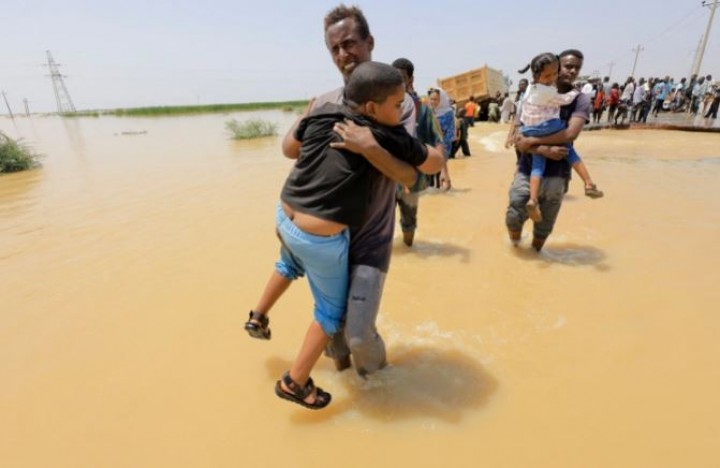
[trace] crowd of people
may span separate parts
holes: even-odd
[[[481,112],[481,104],[473,98],[457,107],[442,89],[432,88],[423,98],[414,90],[414,65],[408,58],[399,58],[390,65],[371,61],[375,42],[362,10],[340,4],[324,17],[324,42],[345,84],[314,99],[284,137],[281,152],[295,163],[282,188],[276,210],[276,232],[280,242],[280,256],[244,328],[252,338],[269,340],[272,336],[268,314],[293,281],[306,275],[314,301],[313,316],[295,360],[275,385],[276,396],[310,409],[323,409],[333,400],[330,394],[314,384],[310,374],[323,353],[333,360],[338,372],[352,367],[364,378],[388,365],[386,347],[376,323],[393,247],[396,205],[399,209],[404,244],[412,247],[417,224],[419,193],[431,184],[444,191],[452,188],[447,163],[460,150],[469,157],[468,132]],[[504,222],[512,245],[519,246],[526,221],[532,220],[532,249],[540,252],[554,228],[573,168],[585,182],[585,194],[594,199],[602,196],[572,145],[596,111],[595,102],[607,105],[610,120],[616,119],[624,102],[633,119],[648,117],[639,106],[631,106],[635,92],[634,80],[629,79],[623,87],[592,82],[588,90],[575,88],[584,60],[581,50],[569,49],[557,54],[543,53],[531,60],[532,82],[521,80],[515,101],[501,93],[486,103],[489,121],[513,122],[505,146],[514,146],[517,155]],[[688,88],[702,87],[688,98],[685,86],[674,86],[671,80],[650,80],[642,101],[655,102],[654,113],[670,98],[673,112],[688,107],[691,112],[717,112],[717,99],[706,101],[707,94],[716,93],[709,78],[686,83]],[[636,87],[645,89],[644,79]]]
[[[616,125],[625,123],[626,119],[630,122],[646,123],[649,116],[657,117],[660,112],[685,113],[695,116],[699,115],[709,121],[717,118],[720,101],[720,85],[713,80],[712,75],[700,76],[692,75],[689,80],[685,77],[676,82],[670,76],[645,79],[630,77],[622,84],[615,82],[611,83],[609,77],[594,79],[578,85],[580,91],[588,95],[592,102],[592,123],[601,123],[604,119],[610,124]]]
[[[496,91],[494,96],[481,99],[474,96],[470,96],[463,106],[457,109],[458,118],[464,118],[469,126],[473,126],[475,121],[479,120],[498,123],[509,123],[516,110],[516,102],[512,100],[509,92]],[[454,106],[454,101],[450,101]]]

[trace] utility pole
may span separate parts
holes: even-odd
[[[9,113],[10,117],[14,120],[14,116],[7,99],[5,91],[2,91],[1,93],[3,97],[5,103]]]
[[[690,75],[691,76],[696,73],[696,68],[699,68],[698,63],[699,55],[704,36],[702,35],[701,35],[697,48],[696,48],[692,66],[691,68]]]
[[[24,98],[23,102],[24,102],[26,114],[27,117],[30,117],[30,113],[29,109],[28,100],[27,98]]]
[[[612,72],[612,71],[615,64],[616,63],[611,61],[608,65],[609,66],[609,70],[608,77],[610,77],[612,81]]]
[[[74,113],[76,110],[69,93],[65,85],[62,74],[60,74],[58,67],[60,66],[55,62],[49,50],[47,50],[48,67],[50,72],[50,76],[53,82],[55,97],[56,97],[57,109],[58,113]]]
[[[713,0],[712,3],[705,1],[701,2],[703,6],[711,6],[711,12],[706,30],[699,53],[698,59],[693,70],[693,74],[699,74],[704,54],[709,37],[712,24],[717,7],[720,2],[720,0]]]
[[[642,50],[644,50],[644,48],[639,44],[636,48],[632,49],[636,54],[635,53],[635,58],[631,74],[630,76],[633,77],[635,76],[635,73],[639,55]]]

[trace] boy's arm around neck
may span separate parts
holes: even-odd
[[[334,131],[341,135],[342,141],[330,143],[332,147],[339,149],[346,149],[352,152],[363,155],[370,163],[384,175],[396,182],[408,186],[412,186],[416,183],[418,176],[418,170],[425,173],[438,173],[443,165],[444,159],[441,152],[434,148],[427,146],[428,152],[426,160],[416,168],[412,165],[397,158],[379,144],[369,128],[355,124],[352,120],[335,124]]]

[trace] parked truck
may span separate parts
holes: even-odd
[[[480,68],[474,69],[460,74],[445,78],[438,79],[438,85],[447,93],[450,98],[455,100],[460,106],[468,101],[471,96],[475,98],[477,102],[487,101],[491,98],[495,98],[497,91],[502,95],[509,90],[501,71],[491,68],[486,65]]]

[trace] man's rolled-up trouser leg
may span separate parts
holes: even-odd
[[[419,192],[411,192],[407,193],[403,190],[399,190],[396,196],[397,202],[400,209],[400,220],[402,232],[412,232],[416,230],[417,226],[417,217],[419,197]]]
[[[377,268],[363,265],[351,266],[350,279],[350,286],[344,335],[348,346],[352,354],[355,367],[357,372],[363,374],[373,372],[385,366],[386,362],[386,350],[384,341],[377,331],[376,324],[386,274]]]
[[[561,177],[547,177],[542,179],[540,188],[539,199],[540,209],[543,215],[542,221],[534,224],[533,234],[535,238],[545,239],[549,236],[553,229],[559,213],[564,195],[565,183],[565,179]]]
[[[333,335],[325,351],[325,355],[336,360],[341,360],[352,354],[355,367],[358,372],[362,374],[373,372],[386,365],[386,351],[384,341],[377,331],[376,326],[376,321],[386,273],[376,268],[361,265],[351,267],[350,276],[350,288],[348,294],[348,304],[344,329],[340,332]]]
[[[509,191],[509,204],[506,211],[506,225],[509,231],[513,231],[518,232],[522,231],[523,226],[528,218],[526,206],[530,196],[529,185],[529,176],[519,172],[516,172]]]

